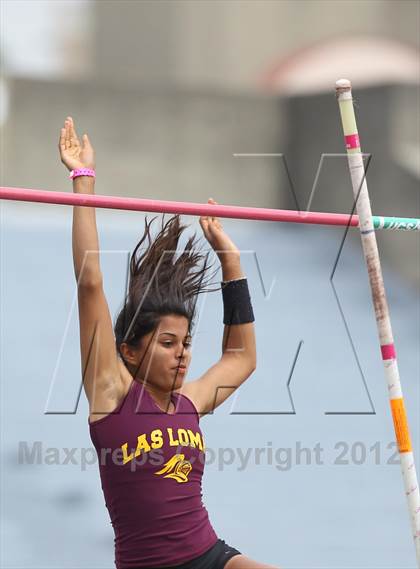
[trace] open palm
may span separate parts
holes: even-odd
[[[81,168],[95,168],[95,153],[87,135],[88,134],[84,134],[81,143],[76,133],[72,117],[67,117],[63,127],[60,132],[59,149],[62,163],[70,170]]]

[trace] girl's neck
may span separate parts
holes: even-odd
[[[173,406],[172,399],[172,392],[165,392],[158,388],[148,383],[141,379],[137,379],[138,382],[142,384],[154,400],[157,405],[163,409],[161,410],[169,411],[171,412]]]

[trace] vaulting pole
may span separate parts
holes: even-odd
[[[357,227],[359,223],[358,216],[345,214],[312,212],[304,212],[275,209],[221,205],[213,205],[194,203],[156,200],[99,195],[70,193],[10,187],[0,187],[0,198],[8,200],[67,205],[150,212],[192,215],[197,216],[214,216],[225,218],[286,222]],[[392,217],[374,216],[373,221],[375,229],[401,230],[408,231],[420,231],[420,219]]]
[[[387,302],[373,222],[362,154],[354,110],[350,81],[343,79],[336,82],[336,92],[341,116],[347,151],[348,160],[360,231],[363,250],[368,272],[380,344],[387,382],[391,409],[399,452],[404,484],[410,515],[418,565],[420,569],[420,496],[412,447],[399,374],[389,311]]]

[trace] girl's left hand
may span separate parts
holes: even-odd
[[[218,256],[221,262],[236,261],[240,256],[240,251],[229,237],[224,231],[221,223],[217,217],[203,216],[199,219],[200,225],[207,240]],[[217,205],[217,202],[210,198],[209,198],[207,203]]]
[[[59,149],[62,163],[69,169],[69,171],[80,168],[90,168],[95,169],[95,152],[86,133],[84,134],[81,141],[79,139],[75,130],[73,118],[69,116],[65,121],[64,126],[60,131]]]

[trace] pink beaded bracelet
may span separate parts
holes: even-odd
[[[70,171],[69,179],[73,179],[79,176],[87,176],[96,177],[96,173],[95,170],[88,168],[81,168]]]

